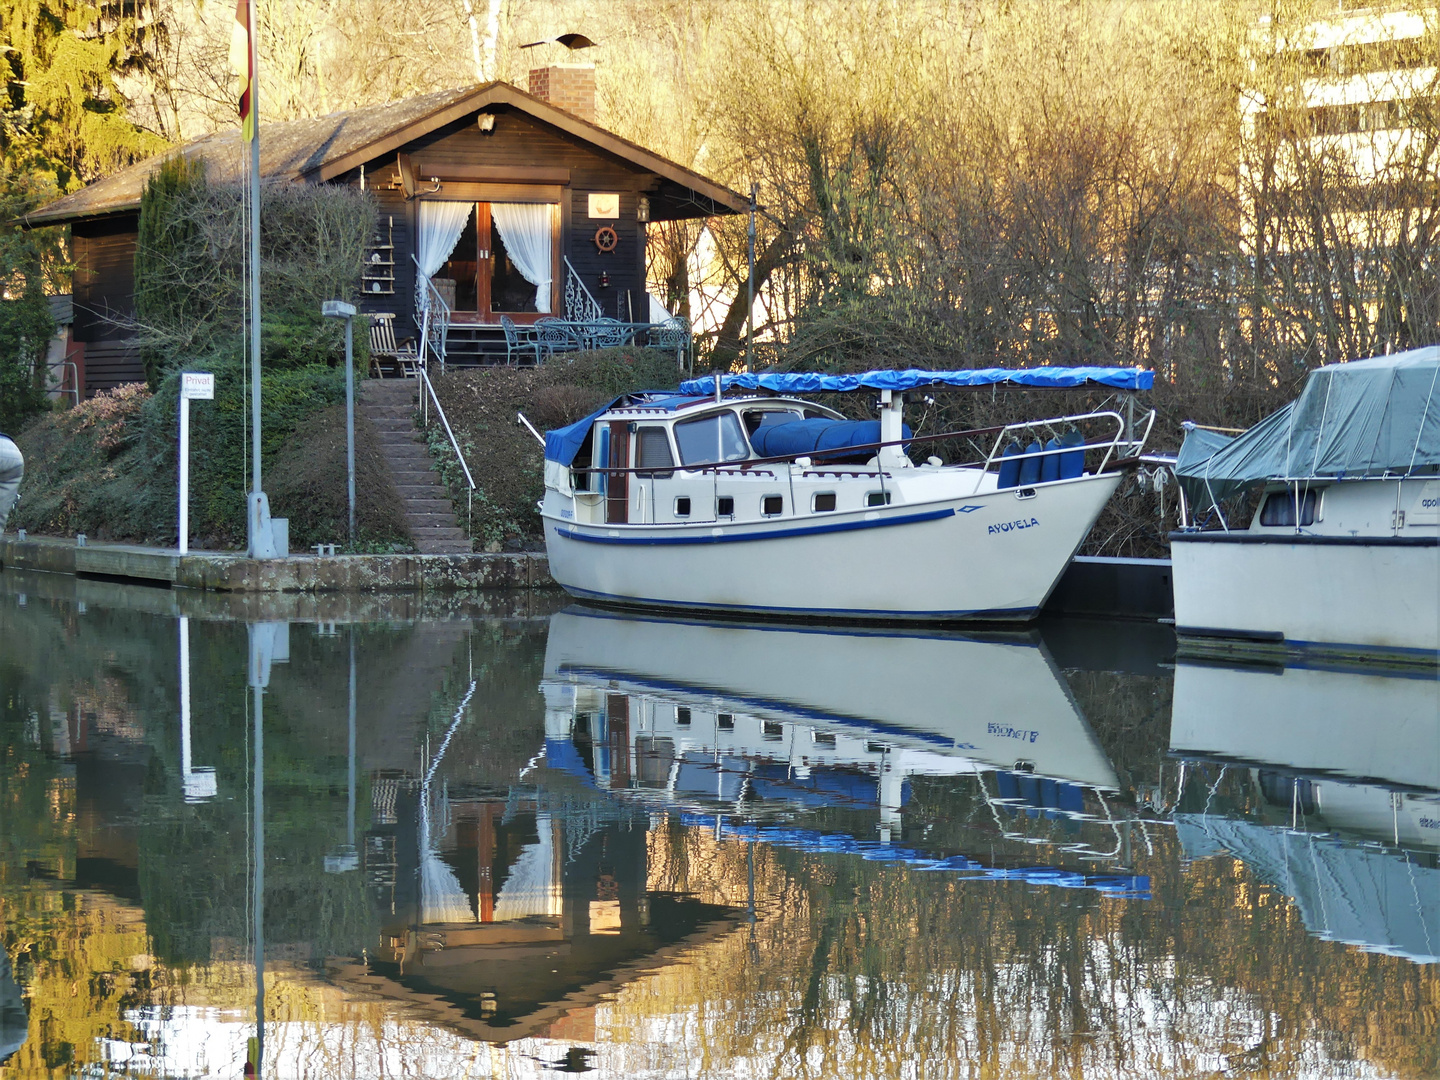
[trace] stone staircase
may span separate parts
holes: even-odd
[[[418,550],[423,554],[470,553],[474,547],[456,520],[452,504],[414,419],[421,384],[415,379],[366,380],[361,384],[360,409],[377,431],[381,451],[388,463],[405,509],[406,521]]]

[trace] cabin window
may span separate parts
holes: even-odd
[[[636,433],[636,445],[635,466],[639,475],[651,478],[657,477],[666,478],[670,477],[674,461],[670,446],[669,438],[665,428],[658,426],[641,426]]]
[[[783,496],[779,495],[767,495],[762,498],[762,514],[765,516],[776,516],[783,513]]]
[[[836,743],[836,736],[832,733],[816,731],[812,731],[812,741],[815,746],[835,749]]]
[[[674,516],[679,517],[688,517],[691,513],[691,499],[687,496],[675,498]]]
[[[836,493],[832,492],[821,492],[814,495],[812,501],[812,512],[833,512],[836,508]]]
[[[773,741],[782,739],[784,731],[782,723],[773,721],[764,721],[762,733],[764,740]]]
[[[1282,526],[1294,527],[1296,523],[1296,499],[1293,491],[1271,493],[1261,508],[1260,525],[1269,527]],[[1312,490],[1304,493],[1300,499],[1300,526],[1311,526],[1316,518],[1317,492]]]
[[[691,723],[691,710],[687,707],[677,707],[675,721],[678,726],[689,726]]]
[[[717,517],[734,517],[734,501],[733,497],[727,496],[717,498]]]
[[[734,718],[732,714],[724,713],[719,713],[717,716],[717,722],[719,730],[733,730],[734,726]]]
[[[675,424],[675,434],[681,461],[686,466],[718,463],[747,459],[750,450],[738,418],[733,412],[727,411]]]
[[[874,491],[866,493],[866,507],[872,507],[889,505],[891,501],[891,493],[887,491]]]
[[[752,435],[759,429],[797,421],[800,417],[798,413],[788,410],[772,410],[752,409],[744,412],[744,423],[747,433]]]

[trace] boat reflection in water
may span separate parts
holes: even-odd
[[[1176,671],[1171,753],[1211,773],[1208,785],[1191,784],[1174,818],[1187,858],[1199,859],[1224,851],[1246,862],[1262,879],[1293,898],[1309,931],[1320,937],[1429,964],[1440,960],[1440,684],[1435,677],[1301,668],[1271,669],[1182,663]]]
[[[1037,633],[972,635],[758,626],[625,616],[574,606],[552,618],[545,663],[546,762],[633,806],[680,812],[683,823],[710,825],[718,834],[813,850],[850,852],[869,860],[902,862],[918,868],[1146,896],[1149,878],[1128,873],[1130,822],[1115,797],[1120,782]],[[974,850],[939,850],[904,820],[914,784],[923,778],[968,778],[975,786],[984,821],[976,821]],[[1065,866],[1037,865],[1033,845],[1054,844]],[[996,838],[1012,843],[997,859]]]

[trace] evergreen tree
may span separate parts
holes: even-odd
[[[54,190],[40,178],[15,173],[0,165],[0,429],[15,433],[25,420],[44,406],[44,359],[55,328],[47,300],[47,267],[54,267],[58,254],[54,230],[22,230],[16,219],[54,195]]]
[[[118,3],[108,0],[98,4],[73,0],[0,0],[0,69],[7,86],[0,98],[0,161],[17,171],[47,176],[61,192],[74,190],[110,171],[163,149],[164,141],[139,129],[127,116],[119,79],[150,65],[144,46],[143,25],[156,21],[152,5],[141,2]]]
[[[205,321],[210,305],[202,303],[195,290],[176,287],[175,268],[197,257],[198,236],[194,217],[183,208],[203,192],[207,182],[203,158],[189,159],[178,153],[165,161],[150,178],[142,195],[134,267],[134,295],[136,319],[140,324],[158,327],[177,327]],[[157,388],[167,358],[166,351],[149,344],[142,347],[142,358],[151,389]]]

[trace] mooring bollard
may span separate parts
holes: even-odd
[[[76,534],[76,547],[85,547],[87,542],[86,534]]]

